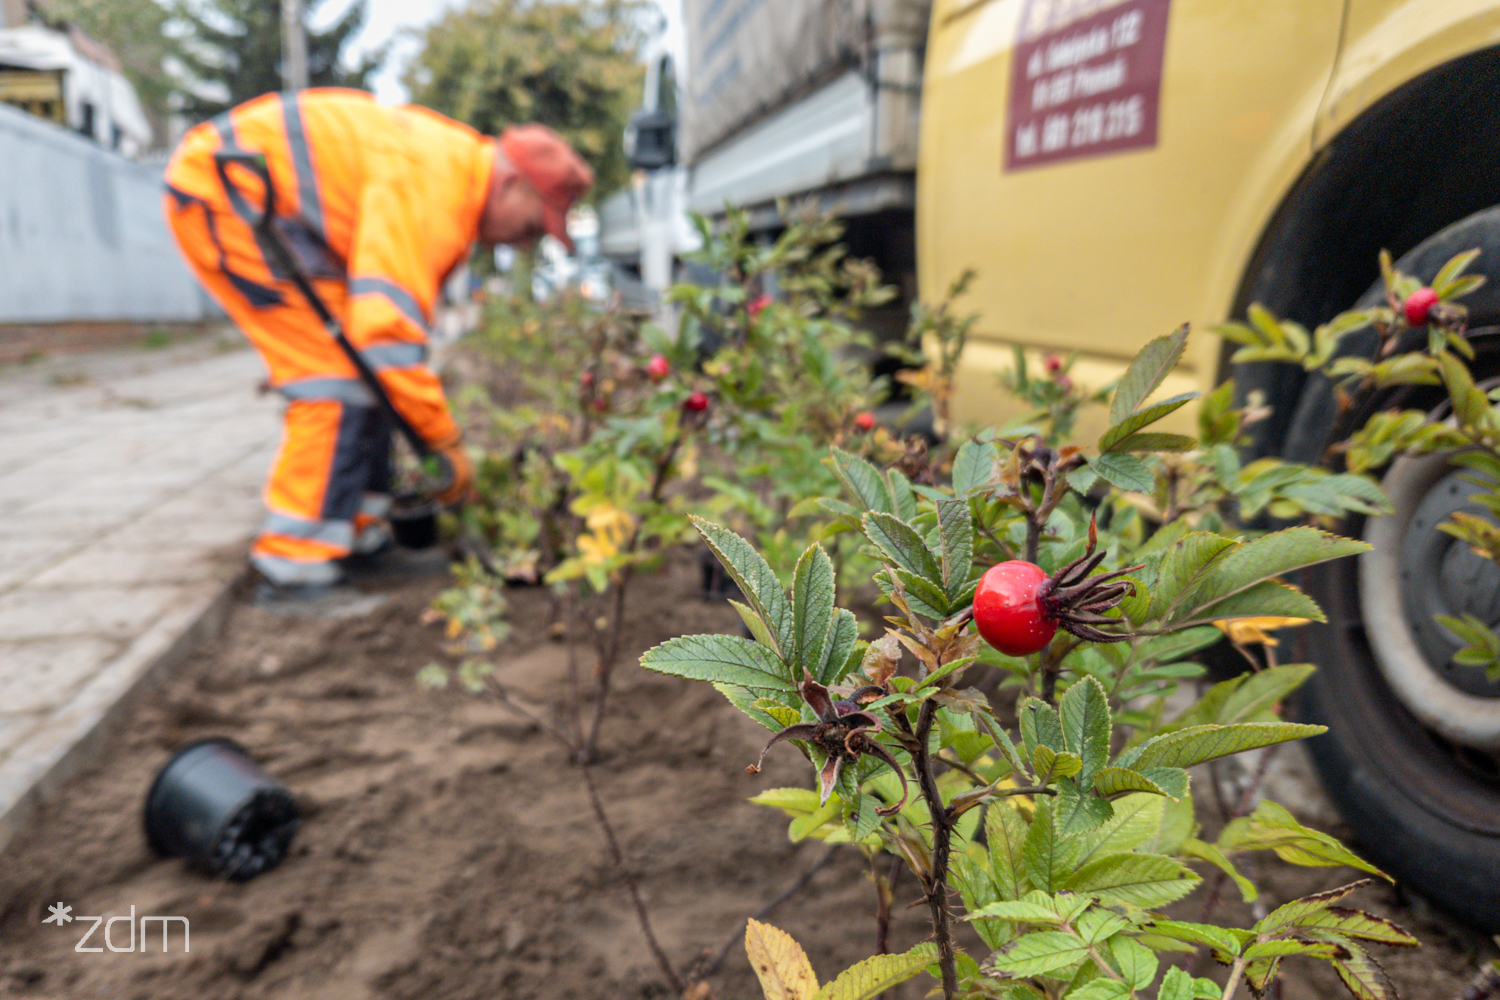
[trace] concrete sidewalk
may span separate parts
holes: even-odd
[[[231,585],[245,569],[245,547],[261,518],[260,489],[279,437],[279,398],[256,393],[263,371],[256,356],[231,335],[158,351],[126,349],[0,369],[0,848],[41,798],[90,760],[91,751],[153,671],[164,671],[196,641],[195,627],[217,625]]]

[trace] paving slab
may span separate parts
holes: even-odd
[[[37,365],[0,367],[0,848],[25,821],[33,807],[89,762],[126,709],[222,619],[231,586],[244,573],[246,546],[262,516],[259,492],[280,435],[280,401],[255,392],[264,372],[254,352],[221,341],[162,353],[123,349]]]

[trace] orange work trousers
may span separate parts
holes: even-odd
[[[287,398],[283,438],[263,495],[268,514],[251,549],[251,564],[274,585],[331,584],[343,574],[337,561],[354,550],[368,550],[387,537],[382,519],[390,507],[392,423],[311,306],[291,282],[273,273],[251,227],[224,198],[188,195],[173,186],[170,170],[164,205],[170,228],[197,278],[259,352],[269,372],[271,385]],[[342,278],[314,277],[314,288],[335,316],[342,315],[348,288]]]

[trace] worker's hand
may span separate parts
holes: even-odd
[[[449,439],[432,444],[433,453],[442,462],[444,474],[433,498],[446,507],[458,506],[474,498],[474,471],[473,466],[463,449],[460,436],[456,433]]]

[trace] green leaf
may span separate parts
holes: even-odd
[[[1111,766],[1100,770],[1094,781],[1094,790],[1100,795],[1109,798],[1132,792],[1142,792],[1165,796],[1175,800],[1184,798],[1188,790],[1188,776],[1186,771],[1176,768],[1152,768],[1146,773],[1119,767]]]
[[[1143,990],[1154,981],[1159,968],[1159,962],[1155,954],[1149,949],[1130,938],[1120,937],[1111,941],[1111,949],[1115,957],[1118,971],[1134,990]]]
[[[1244,877],[1227,857],[1214,846],[1196,838],[1190,838],[1183,842],[1182,852],[1185,856],[1192,857],[1207,861],[1220,869],[1234,882],[1245,902],[1254,902],[1258,897],[1258,891],[1254,885]]]
[[[835,612],[830,643],[830,651],[825,663],[825,669],[819,680],[826,685],[837,684],[858,666],[861,658],[857,621],[853,613],[847,609],[837,608]]]
[[[1063,877],[1070,869],[1079,847],[1076,838],[1064,838],[1059,835],[1053,815],[1053,806],[1050,800],[1043,799],[1037,802],[1034,815],[1023,846],[1023,860],[1028,879],[1037,888],[1051,893],[1060,887]]]
[[[1206,924],[1168,920],[1155,920],[1144,928],[1150,932],[1197,945],[1205,945],[1222,954],[1221,960],[1230,960],[1239,955],[1242,947],[1241,939],[1228,929]]]
[[[795,818],[812,814],[822,809],[817,792],[807,788],[787,787],[766,790],[748,800],[752,803],[782,810],[790,817]]]
[[[840,974],[817,993],[814,1000],[870,1000],[894,986],[908,980],[931,964],[937,956],[937,945],[931,942],[923,942],[902,955],[876,955],[855,964]]]
[[[947,616],[951,605],[948,596],[940,584],[911,572],[899,568],[894,571],[905,589],[907,602],[913,612],[935,619],[941,619]]]
[[[1188,327],[1184,325],[1172,334],[1152,341],[1138,353],[1116,387],[1110,410],[1110,424],[1118,424],[1138,408],[1172,371],[1184,352],[1188,335]]]
[[[1102,828],[1084,835],[1081,853],[1076,863],[1082,865],[1098,857],[1131,850],[1151,839],[1163,825],[1164,799],[1156,794],[1129,794],[1112,802],[1114,815]]]
[[[1196,726],[1154,737],[1121,756],[1115,765],[1140,770],[1153,767],[1170,767],[1185,768],[1221,757],[1326,732],[1325,726],[1285,723],[1242,723],[1226,726],[1208,725]]]
[[[729,598],[729,603],[736,611],[757,642],[770,649],[776,649],[776,644],[764,619],[755,611],[741,602]]]
[[[910,526],[893,515],[870,511],[863,519],[863,529],[868,539],[898,567],[929,581],[936,588],[944,588],[944,578],[938,561],[921,536]]]
[[[1200,880],[1196,874],[1175,859],[1163,855],[1138,853],[1112,854],[1097,859],[1079,869],[1064,881],[1061,887],[1099,899],[1105,903],[1125,903],[1149,909],[1165,905],[1183,897],[1193,890]]]
[[[1225,724],[1256,721],[1272,721],[1265,718],[1274,706],[1306,681],[1317,668],[1311,664],[1283,664],[1253,673],[1243,674],[1215,685],[1207,691],[1197,704],[1174,720],[1174,726],[1210,723]]]
[[[1110,748],[1111,718],[1107,694],[1099,680],[1092,676],[1086,676],[1069,687],[1060,701],[1059,710],[1065,741],[1081,758],[1081,769],[1078,776],[1080,785],[1087,786],[1093,782],[1094,777],[1107,762]]]
[[[1270,801],[1263,801],[1250,816],[1232,820],[1222,831],[1215,845],[1226,854],[1252,849],[1270,849],[1285,861],[1303,866],[1324,867],[1349,866],[1394,881],[1386,874],[1355,855],[1331,836],[1304,827],[1282,807]]]
[[[834,569],[830,558],[822,546],[815,543],[806,549],[796,564],[793,585],[793,611],[794,615],[793,646],[796,651],[798,670],[794,672],[800,677],[803,669],[812,677],[823,677],[833,629],[835,593]]]
[[[899,469],[892,468],[886,471],[886,477],[893,504],[893,513],[898,517],[908,522],[917,516],[916,502],[911,483]]]
[[[1152,590],[1150,610],[1146,616],[1147,620],[1161,617],[1174,607],[1181,604],[1184,596],[1196,588],[1214,564],[1225,556],[1235,545],[1235,540],[1208,532],[1192,532],[1182,537],[1167,550],[1160,565],[1155,586]]]
[[[1278,580],[1264,580],[1252,585],[1247,589],[1217,602],[1195,609],[1194,616],[1200,620],[1220,621],[1243,617],[1279,617],[1304,618],[1322,623],[1327,618],[1317,604],[1303,593]]]
[[[676,637],[646,651],[639,662],[646,669],[691,679],[725,683],[760,691],[795,691],[796,685],[788,675],[784,664],[765,646],[737,636],[703,634]]]
[[[1347,957],[1332,961],[1332,965],[1346,987],[1358,1000],[1397,1000],[1398,994],[1394,985],[1384,971],[1364,949],[1350,942],[1344,942]]]
[[[1039,744],[1033,750],[1032,763],[1039,778],[1053,780],[1072,777],[1078,774],[1082,767],[1082,761],[1077,755],[1067,751],[1055,752],[1047,745]]]
[[[1131,454],[1123,452],[1107,452],[1090,461],[1089,465],[1099,476],[1120,489],[1133,492],[1150,493],[1154,488],[1155,481],[1150,471],[1140,459]]]
[[[1000,801],[992,804],[986,811],[985,828],[991,874],[1002,899],[1017,900],[1029,887],[1023,852],[1029,828],[1027,822],[1009,802]]]
[[[961,445],[954,460],[952,476],[954,495],[958,498],[963,498],[987,485],[994,476],[997,459],[996,445],[992,442],[977,442],[970,439]]]
[[[777,577],[765,560],[748,541],[728,529],[690,514],[692,522],[748,601],[750,606],[765,623],[774,643],[772,649],[784,662],[791,662],[793,652],[793,618],[792,607]]]
[[[1058,931],[1045,931],[1027,934],[997,951],[989,962],[995,969],[1022,978],[1040,975],[1067,967],[1083,960],[1088,954],[1088,947],[1074,935]]]
[[[1198,397],[1198,392],[1190,392],[1175,396],[1130,414],[1112,425],[1098,442],[1098,447],[1101,452],[1113,451],[1114,446],[1149,425],[1176,411]]]
[[[1190,973],[1181,968],[1175,966],[1168,969],[1164,977],[1157,996],[1157,1000],[1193,1000],[1194,996],[1193,985],[1193,978]]]
[[[1057,710],[1040,699],[1032,697],[1025,700],[1018,707],[1017,712],[1024,749],[1028,758],[1037,745],[1044,745],[1055,751],[1065,751],[1068,747]]]
[[[956,598],[972,578],[973,546],[974,528],[970,506],[966,500],[950,500],[937,503],[938,521],[942,560],[941,565],[943,585],[950,599]]]
[[[1082,791],[1073,780],[1063,779],[1058,783],[1059,794],[1054,801],[1054,820],[1061,835],[1070,838],[1097,828],[1109,821],[1113,815],[1113,808],[1107,800],[1088,791]]]
[[[1439,297],[1445,299],[1451,297],[1447,287],[1467,269],[1480,254],[1480,250],[1476,248],[1457,254],[1443,265],[1432,280],[1430,286]]]
[[[778,732],[787,725],[776,715],[769,713],[761,703],[768,700],[747,689],[733,685],[721,683],[713,683],[714,687],[733,705],[754,721],[773,732]],[[793,710],[787,709],[795,715],[801,716]]]
[[[1392,921],[1364,911],[1337,907],[1328,907],[1298,921],[1296,926],[1326,932],[1334,932],[1343,936],[1368,940],[1391,946],[1420,946],[1419,940]]]
[[[862,506],[865,511],[873,511],[890,514],[894,506],[886,483],[876,468],[864,459],[837,448],[832,448],[832,459],[834,472],[846,488]]]
[[[1026,923],[1054,925],[1060,924],[1062,919],[1054,908],[1026,900],[1009,900],[991,903],[967,915],[965,919],[971,920],[993,918]]]
[[[1111,450],[1117,452],[1178,452],[1191,451],[1198,447],[1198,440],[1188,435],[1156,432],[1141,432],[1131,435],[1114,445]]]
[[[1373,883],[1368,879],[1362,879],[1355,882],[1295,899],[1283,904],[1256,923],[1253,929],[1257,934],[1272,935],[1282,930],[1298,926],[1350,895],[1357,889]]]
[[[1131,995],[1131,989],[1126,983],[1102,977],[1092,979],[1065,994],[1065,1000],[1123,1000]]]
[[[1304,955],[1327,960],[1347,954],[1341,946],[1332,942],[1305,940],[1294,938],[1280,938],[1275,940],[1258,942],[1247,948],[1243,957],[1251,961],[1295,955]]]
[[[1258,583],[1304,567],[1367,551],[1371,548],[1364,542],[1335,536],[1315,528],[1302,526],[1286,529],[1240,544],[1217,560],[1185,604],[1191,606],[1185,616],[1199,617],[1210,614],[1209,607],[1248,590]]]

